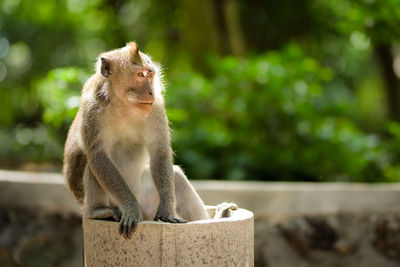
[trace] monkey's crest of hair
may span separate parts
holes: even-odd
[[[142,59],[140,56],[140,54],[138,46],[136,42],[128,42],[125,48],[128,49],[129,53],[130,53],[131,61],[134,64],[138,65],[142,65],[143,63]]]

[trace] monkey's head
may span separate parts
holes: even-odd
[[[139,109],[146,112],[151,110],[153,103],[162,101],[161,91],[163,87],[160,79],[161,75],[159,65],[153,63],[149,56],[139,51],[137,44],[134,42],[129,42],[125,47],[100,54],[97,64],[97,71],[106,81],[107,85],[104,92],[111,101],[116,101],[125,107]]]

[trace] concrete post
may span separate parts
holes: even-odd
[[[195,221],[184,224],[175,224],[146,221],[139,223],[135,233],[127,240],[118,234],[119,223],[107,221],[84,219],[83,223],[84,237],[84,252],[85,266],[89,267],[112,266],[218,266],[254,266],[254,240],[253,213],[242,208],[232,212],[232,217],[228,218]]]

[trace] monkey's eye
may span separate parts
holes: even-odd
[[[154,75],[152,71],[149,71],[148,76],[148,78],[153,78],[153,74]]]
[[[139,72],[138,75],[140,77],[144,77],[144,76],[143,72]]]

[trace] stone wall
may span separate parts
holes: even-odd
[[[76,215],[63,216],[58,213],[27,209],[15,208],[2,208],[0,211],[0,266],[4,267],[13,266],[22,266],[43,267],[58,266],[62,267],[83,266],[81,219]]]
[[[329,183],[318,184],[312,183],[279,183],[198,181],[192,183],[207,204],[215,204],[225,201],[233,201],[243,208],[251,210],[255,213],[255,266],[287,267],[296,266],[389,266],[400,266],[400,194],[400,184],[380,184],[376,185]],[[0,266],[82,266],[82,235],[79,208],[63,185],[63,180],[60,174],[0,171]]]
[[[382,266],[388,267],[400,265],[400,218],[398,214],[388,213],[373,213],[369,214],[347,213],[300,216],[282,218],[258,218],[255,224],[255,260],[256,266],[316,266],[352,266],[373,267]]]
[[[322,183],[296,183],[228,182],[199,182],[194,184],[203,199],[210,203],[217,203],[223,201],[236,201],[240,207],[252,210],[255,214],[255,266],[289,267],[294,266],[321,267],[336,266],[353,267],[370,267],[383,266],[387,267],[400,266],[400,184],[370,184]]]

